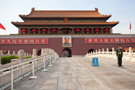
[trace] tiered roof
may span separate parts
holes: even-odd
[[[37,22],[25,22],[25,19],[26,20],[32,18],[32,19],[34,18],[38,19],[42,18],[40,19],[45,18],[94,18],[95,20],[95,17],[97,21],[99,19],[97,18],[106,20],[112,16],[110,15],[104,15],[100,14],[97,8],[94,9],[96,10],[91,11],[87,11],[83,10],[85,11],[75,10],[77,11],[73,10],[74,11],[70,10],[71,11],[67,10],[63,11],[62,9],[62,11],[58,10],[53,11],[47,10],[35,10],[35,8],[32,8],[31,13],[28,15],[18,15],[24,20],[24,22],[12,22],[12,24],[14,24],[16,26],[28,26],[32,25],[30,26],[34,25],[38,26],[43,25],[96,25],[94,26],[99,25],[103,25],[108,26],[106,25],[114,26],[118,24],[120,22],[39,22],[41,21]]]
[[[66,18],[64,17],[69,18],[108,18],[112,16],[110,15],[103,15],[99,13],[97,8],[93,11],[89,11],[81,10],[83,11],[77,10],[79,11],[75,10],[63,10],[65,11],[61,10],[62,11],[58,10],[53,11],[52,9],[52,11],[46,10],[35,10],[33,7],[32,10],[30,14],[28,15],[18,15],[22,18]]]
[[[65,22],[67,23],[61,22],[12,22],[12,24],[14,24],[15,26],[24,25],[25,26],[30,25],[28,26],[35,25],[39,26],[42,25],[109,25],[114,26],[120,22],[91,22],[93,23],[89,22]]]

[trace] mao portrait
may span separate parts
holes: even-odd
[[[72,43],[71,36],[63,36],[62,41],[62,46],[65,47],[72,47]]]

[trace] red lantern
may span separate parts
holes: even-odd
[[[96,32],[99,32],[99,29],[95,29]]]
[[[46,29],[42,29],[43,32],[46,32]]]
[[[36,29],[32,29],[32,31],[35,35],[35,33],[37,30]]]
[[[80,30],[78,27],[76,30],[76,31],[79,35]]]
[[[34,32],[38,31],[36,29],[32,29],[33,33]]]
[[[42,29],[42,31],[45,35],[45,33],[47,30],[46,29]]]
[[[99,29],[98,28],[94,30],[97,32],[98,35]]]
[[[90,31],[91,30],[87,28],[87,29],[84,30],[87,32],[87,35]]]
[[[26,32],[26,29],[22,29],[22,32]]]
[[[81,31],[79,30],[81,29],[76,29],[77,32]]]
[[[109,29],[106,28],[105,31],[107,34],[109,31]]]
[[[87,28],[85,31],[88,32],[91,30]]]
[[[26,30],[27,29],[22,29],[23,34],[25,34]]]
[[[51,30],[55,33],[54,34],[56,33],[56,29],[55,28]]]
[[[106,32],[109,32],[109,29],[105,29]]]
[[[53,32],[56,32],[56,29],[52,29]]]

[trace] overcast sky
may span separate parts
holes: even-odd
[[[130,20],[132,25],[132,31],[131,29],[132,34],[135,34],[135,0],[0,0],[0,23],[7,29],[5,30],[0,29],[0,35],[11,34],[17,34],[18,32],[18,28],[11,24],[11,21],[17,21],[22,22],[21,18],[17,15],[21,14],[25,14],[25,15],[30,13],[32,7],[35,7],[35,10],[95,10],[95,8],[98,8],[100,13],[106,15],[106,14],[109,15],[111,14],[112,16],[108,21],[108,22],[115,21],[119,21],[120,23],[113,28],[113,32],[116,33],[128,34],[130,33],[129,24]]]

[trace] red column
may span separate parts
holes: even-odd
[[[82,28],[82,35],[84,32],[84,28]]]
[[[48,34],[50,34],[50,28],[48,28]]]
[[[58,30],[58,34],[62,33],[61,32],[59,27]]]
[[[92,28],[92,35],[94,32],[94,28]]]
[[[75,34],[74,33],[74,29],[73,27],[71,33]]]
[[[38,34],[40,34],[40,29],[38,27]]]
[[[101,32],[103,35],[103,28],[101,28]]]
[[[28,28],[28,34],[30,34],[30,28]]]
[[[18,34],[21,34],[22,31],[20,31],[22,30],[18,28]]]

